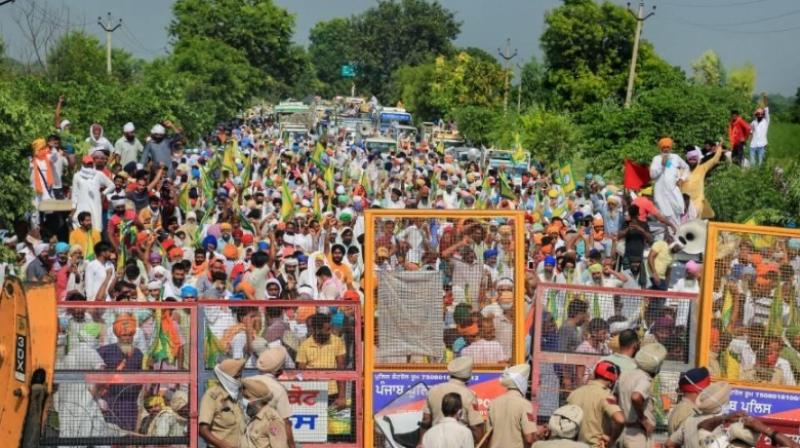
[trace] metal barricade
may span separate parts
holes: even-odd
[[[642,343],[659,342],[668,349],[667,360],[653,382],[653,394],[661,399],[656,401],[656,417],[660,426],[665,426],[671,403],[676,402],[678,377],[681,372],[695,366],[695,352],[698,321],[697,294],[635,289],[618,289],[547,283],[541,283],[537,288],[529,320],[533,322],[531,331],[532,397],[535,414],[543,421],[557,408],[565,404],[569,393],[589,380],[595,364],[602,358],[612,353],[608,346],[614,335],[626,329],[636,330]],[[585,330],[578,339],[578,331],[581,327]]]
[[[260,374],[256,367],[256,356],[241,346],[247,341],[246,333],[254,329],[261,336],[250,339],[253,345],[260,344],[270,347],[281,346],[287,349],[289,357],[279,381],[287,390],[292,416],[294,439],[305,447],[361,447],[363,408],[363,380],[362,321],[360,304],[352,301],[292,301],[288,300],[252,301],[201,300],[197,304],[199,321],[197,339],[205,342],[197,347],[199,363],[197,374],[200,396],[216,381],[213,369],[217,361],[228,357],[244,355],[247,360],[242,378]],[[331,336],[326,345],[337,348],[333,354],[343,353],[344,365],[336,365],[336,360],[312,338],[312,328],[319,319],[331,325]],[[343,396],[344,400],[339,403],[335,399]]]
[[[248,359],[242,378],[260,374],[256,367],[255,340],[261,341],[261,348],[283,346],[290,355],[279,381],[287,390],[295,439],[305,447],[362,447],[363,385],[362,315],[359,303],[344,301],[245,301],[201,300],[197,302],[161,302],[155,303],[123,302],[63,302],[59,304],[59,333],[54,380],[54,395],[49,405],[41,440],[43,446],[123,445],[128,446],[205,446],[198,433],[198,414],[202,395],[216,379],[213,368],[221,360],[231,357],[242,357]],[[318,343],[308,334],[321,321],[331,325],[333,334],[327,343]],[[344,361],[330,366],[319,354],[325,353],[327,345],[336,346],[335,359]]]
[[[53,396],[50,401],[40,444],[45,446],[108,445],[166,445],[197,446],[197,338],[197,310],[195,304],[167,303],[62,302],[59,306],[58,319],[59,328]]]
[[[365,447],[382,446],[385,441],[414,433],[422,416],[422,407],[430,388],[447,380],[446,363],[458,356],[471,356],[476,363],[469,385],[478,398],[478,412],[486,413],[489,401],[505,392],[497,380],[505,366],[524,362],[524,256],[524,213],[510,210],[387,210],[366,210],[365,217],[365,338]]]

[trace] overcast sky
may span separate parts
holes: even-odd
[[[657,52],[669,62],[689,70],[691,61],[710,48],[719,53],[726,67],[738,66],[749,61],[757,67],[757,89],[793,95],[800,84],[800,0],[647,0],[648,7],[657,4],[656,15],[645,22],[644,37],[654,43]],[[171,18],[170,0],[16,0],[16,4],[0,6],[0,29],[11,55],[20,56],[26,45],[13,18],[21,5],[34,1],[51,9],[68,6],[69,13],[46,14],[43,8],[36,11],[42,21],[64,24],[68,19],[75,24],[84,23],[89,32],[102,36],[102,32],[96,24],[97,17],[109,11],[115,16],[124,18],[123,27],[113,34],[115,44],[144,59],[165,53],[167,45],[166,27]],[[462,25],[457,45],[481,47],[494,54],[507,38],[512,38],[512,46],[520,51],[514,62],[522,63],[533,55],[541,57],[538,40],[543,28],[544,12],[560,4],[559,0],[440,0],[445,6],[455,12]],[[296,15],[296,42],[306,45],[309,29],[318,21],[357,13],[375,4],[375,0],[275,0]],[[625,0],[614,0],[616,4],[625,5]]]

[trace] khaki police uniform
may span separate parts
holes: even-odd
[[[621,411],[616,398],[601,380],[591,380],[585,385],[573,391],[568,397],[567,402],[581,408],[583,412],[583,418],[578,441],[594,446],[598,444],[604,434],[611,434],[611,416]]]
[[[685,421],[690,417],[695,415],[699,415],[699,412],[696,407],[694,402],[685,398],[683,398],[672,410],[668,419],[668,430],[669,434],[676,432]]]
[[[246,429],[241,441],[240,448],[288,448],[288,438],[284,421],[275,409],[268,405],[262,407],[256,416],[252,418]]]
[[[242,435],[245,429],[245,415],[240,405],[230,397],[228,393],[220,386],[213,386],[205,392],[201,400],[198,413],[198,424],[208,424],[212,434],[232,446],[239,446]]]
[[[449,393],[457,393],[461,396],[463,413],[462,421],[471,427],[479,425],[484,423],[484,417],[479,413],[477,398],[473,391],[467,388],[465,382],[452,377],[449,381],[432,387],[429,392],[423,409],[423,413],[431,415],[433,425],[437,424],[444,416],[441,410],[442,401],[445,395]]]
[[[617,383],[617,387],[621,406],[626,422],[623,432],[620,438],[623,448],[646,448],[652,446],[653,440],[647,437],[643,428],[639,423],[638,415],[632,404],[631,398],[634,392],[637,392],[643,396],[645,400],[645,418],[655,425],[655,420],[653,412],[653,399],[651,395],[652,377],[646,372],[638,368],[621,374]]]
[[[680,445],[684,448],[702,448],[703,446],[701,442],[706,437],[701,432],[708,436],[708,431],[702,431],[698,428],[698,424],[709,418],[716,416],[717,415],[710,415],[703,414],[692,416],[686,419],[682,425],[673,433],[669,437],[670,441]]]
[[[489,407],[489,420],[492,430],[490,448],[524,448],[523,434],[537,433],[536,417],[533,413],[532,404],[517,390],[509,390],[504,394],[493,400]]]

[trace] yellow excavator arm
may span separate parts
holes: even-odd
[[[58,324],[54,284],[28,285],[24,287],[19,278],[7,278],[0,293],[0,438],[5,446],[37,447],[44,416],[45,403],[52,391],[52,383],[55,365]]]

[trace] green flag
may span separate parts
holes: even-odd
[[[565,164],[560,167],[559,172],[559,183],[562,187],[562,190],[567,194],[575,190],[576,186],[573,175],[572,171],[571,164]]]
[[[288,184],[285,180],[282,184],[281,218],[283,221],[287,221],[291,219],[294,213],[294,200],[291,192],[289,189]]]
[[[235,140],[231,140],[229,144],[226,145],[223,156],[222,167],[229,172],[235,176],[238,175],[238,168],[236,164],[237,145]]]
[[[312,154],[311,157],[312,162],[316,165],[319,170],[321,170],[324,168],[324,164],[322,160],[323,155],[325,151],[323,145],[320,143],[318,141]]]
[[[213,333],[208,325],[205,326],[204,348],[205,362],[206,368],[213,368],[217,363],[219,359],[225,357],[225,352],[219,341]]]
[[[514,189],[512,188],[510,183],[505,172],[501,172],[499,175],[500,195],[505,198],[510,199],[515,199],[516,195],[514,193]]]

